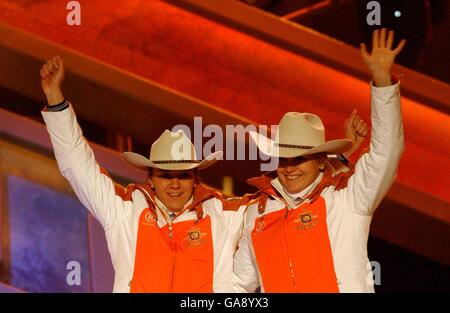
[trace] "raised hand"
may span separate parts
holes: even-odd
[[[360,50],[363,61],[368,67],[371,72],[375,86],[380,87],[384,87],[392,85],[391,76],[391,68],[394,63],[395,58],[400,52],[406,44],[406,40],[402,40],[395,49],[392,49],[394,38],[394,31],[389,31],[386,37],[386,28],[374,31],[372,37],[372,51],[370,55],[367,51],[367,48],[365,44],[361,42]]]
[[[356,108],[354,109],[351,114],[346,120],[344,126],[345,138],[353,141],[353,145],[349,151],[344,154],[345,157],[349,157],[353,153],[358,150],[364,141],[369,131],[367,124],[358,116]]]
[[[65,73],[64,64],[61,58],[58,56],[47,61],[47,63],[43,65],[40,71],[41,85],[43,91],[46,96],[49,105],[54,105],[62,102],[64,99],[61,88],[61,85],[64,79]]]

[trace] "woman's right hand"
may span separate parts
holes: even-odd
[[[345,157],[349,157],[353,153],[358,150],[364,141],[369,132],[369,127],[359,116],[356,109],[354,109],[351,114],[346,120],[344,126],[345,138],[353,141],[353,145],[350,150],[343,154]]]

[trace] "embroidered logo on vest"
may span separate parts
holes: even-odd
[[[316,226],[318,222],[318,217],[317,215],[313,215],[311,211],[306,211],[301,213],[300,212],[298,219],[294,222],[298,223],[296,227],[297,230],[307,230],[312,228]]]
[[[204,237],[208,234],[201,232],[201,230],[197,228],[192,228],[188,230],[187,235],[185,239],[185,242],[187,246],[199,246],[204,244],[206,240]]]
[[[264,230],[265,224],[263,220],[261,219],[259,219],[257,223],[256,230],[256,232],[262,232]]]
[[[144,217],[144,219],[143,224],[146,225],[154,225],[154,224],[156,220],[156,218],[152,212],[147,212]]]

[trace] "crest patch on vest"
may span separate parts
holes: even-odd
[[[265,227],[265,223],[264,223],[263,219],[258,219],[257,223],[256,224],[256,229],[255,227],[256,232],[261,232],[263,231]]]
[[[187,246],[199,246],[204,244],[206,240],[205,236],[208,235],[200,230],[202,229],[196,228],[192,228],[187,231],[187,235],[185,239],[185,242]]]
[[[316,226],[318,222],[318,215],[313,215],[313,213],[309,211],[304,211],[306,212],[301,212],[298,217],[295,221],[297,223],[296,228],[298,230],[307,230],[312,228]]]

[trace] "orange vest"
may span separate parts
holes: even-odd
[[[156,205],[153,192],[148,185],[137,185],[137,189],[145,189],[147,201],[149,205],[140,215],[133,277],[130,292],[213,292],[213,275],[214,267],[213,246],[211,232],[211,220],[209,216],[203,217],[203,212],[201,206],[202,202],[213,197],[220,197],[219,193],[200,184],[195,189],[193,202],[187,210],[196,210],[198,219],[174,223],[170,236],[168,224],[161,228],[157,225]]]
[[[339,292],[334,266],[326,219],[327,212],[324,199],[319,195],[326,186],[334,185],[339,189],[345,185],[349,174],[343,174],[333,178],[327,173],[319,184],[308,197],[312,202],[302,204],[295,208],[290,210],[286,208],[260,216],[256,220],[251,236],[256,259],[261,276],[265,292]],[[257,178],[249,179],[250,183],[260,188],[258,206],[259,213],[263,214],[269,195],[279,197],[270,184],[270,178],[263,176]]]

